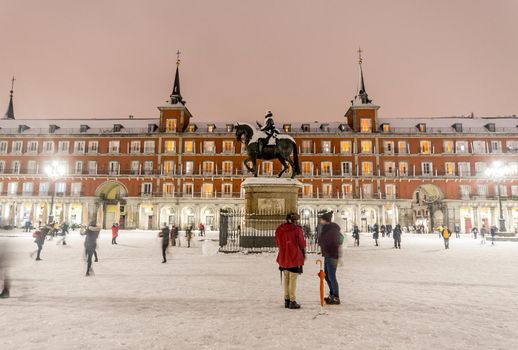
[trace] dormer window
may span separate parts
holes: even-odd
[[[88,128],[89,129],[91,128],[87,125],[83,124],[81,125],[80,126],[80,132],[83,133],[87,132]]]
[[[226,124],[226,131],[228,132],[232,132],[234,128],[234,125],[232,124]]]
[[[489,123],[485,125],[485,127],[488,131],[493,132],[495,132],[496,128],[495,127],[495,123]]]
[[[56,125],[49,125],[49,133],[52,134],[57,130],[61,128],[60,127]]]
[[[287,133],[291,132],[291,124],[284,124],[283,127],[284,132]]]
[[[320,129],[325,132],[329,132],[329,124],[321,124]]]
[[[426,123],[420,123],[416,125],[416,129],[417,128],[419,132],[426,132]]]
[[[301,128],[303,132],[310,132],[310,124],[302,124]]]
[[[158,127],[156,124],[148,124],[148,133],[152,133],[156,131]]]
[[[197,130],[197,126],[194,124],[189,124],[187,130],[188,132],[193,133]]]
[[[457,132],[462,132],[463,130],[462,123],[454,123],[452,126],[453,129]]]
[[[208,124],[207,127],[207,132],[209,133],[213,133],[215,128],[215,125],[213,124]]]
[[[26,130],[30,129],[30,127],[26,125],[19,125],[18,128],[18,133],[21,133],[25,131]]]
[[[349,130],[348,125],[346,124],[340,124],[338,128],[339,128],[339,130],[343,132]]]
[[[381,126],[381,131],[387,133],[391,131],[390,126],[390,124],[388,123],[383,123]]]
[[[119,124],[114,124],[113,127],[113,132],[120,132],[122,129],[123,127],[124,129],[123,125]]]

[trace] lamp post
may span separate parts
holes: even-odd
[[[485,171],[486,176],[494,179],[496,183],[497,187],[497,195],[499,206],[499,232],[506,232],[505,221],[503,214],[501,192],[500,187],[501,179],[505,177],[510,171],[509,167],[503,165],[503,163],[499,161],[496,161],[489,167]]]
[[[65,171],[64,167],[60,165],[58,161],[54,161],[44,169],[46,175],[48,176],[52,183],[51,201],[50,210],[48,218],[48,222],[49,224],[53,222],[54,218],[53,214],[55,194],[55,183],[57,179],[65,174]]]

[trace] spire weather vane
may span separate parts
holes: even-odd
[[[180,60],[181,62],[180,57],[181,53],[180,50],[177,50],[176,55],[177,55],[177,59],[176,63],[178,67],[180,64]]]

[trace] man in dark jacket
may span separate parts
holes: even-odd
[[[373,238],[375,241],[375,246],[378,246],[379,232],[379,228],[377,223],[376,222],[373,226]]]
[[[178,229],[174,223],[171,227],[170,232],[171,247],[172,246],[176,246],[176,240],[178,237]]]
[[[96,226],[96,222],[94,219],[82,234],[85,235],[85,240],[84,244],[85,248],[85,252],[87,259],[87,267],[86,276],[90,276],[90,272],[93,272],[92,265],[92,258],[95,254],[95,261],[98,261],[96,253],[97,244],[97,240],[100,232],[100,228]]]
[[[399,224],[397,224],[394,229],[393,234],[394,244],[394,248],[399,249],[401,249],[401,236],[402,232],[401,228]]]
[[[329,297],[325,298],[325,302],[328,304],[340,304],[339,293],[339,285],[336,276],[336,272],[338,264],[340,240],[340,227],[336,224],[332,222],[332,212],[328,212],[321,214],[319,222],[322,226],[322,230],[319,242],[321,249],[322,256],[324,257],[324,266],[325,278],[330,291]]]
[[[158,236],[162,238],[162,253],[163,259],[162,263],[166,263],[167,261],[166,257],[167,249],[169,245],[169,239],[170,231],[168,226],[165,222]]]
[[[494,245],[494,239],[496,235],[497,231],[498,233],[498,228],[495,226],[491,226],[490,231],[491,236],[492,240],[492,245]]]
[[[286,218],[286,223],[281,224],[276,230],[275,235],[276,244],[279,249],[276,261],[279,265],[279,270],[283,272],[284,280],[284,292],[285,308],[294,309],[299,309],[301,305],[296,302],[296,286],[298,274],[302,274],[305,257],[306,242],[302,228],[298,225],[299,215],[295,213],[289,213]]]
[[[359,242],[360,236],[359,229],[357,225],[354,225],[352,233],[353,239],[354,237],[354,246],[359,246]]]
[[[47,235],[50,231],[51,227],[47,225],[34,232],[33,236],[35,239],[35,243],[37,244],[37,256],[35,260],[38,261],[42,260],[40,256]],[[32,258],[36,252],[32,252],[31,256]]]

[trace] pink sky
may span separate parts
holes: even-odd
[[[251,121],[262,118],[266,109],[271,109],[278,121],[337,121],[342,118],[356,92],[358,45],[364,52],[364,70],[367,91],[375,103],[381,106],[379,113],[382,117],[456,115],[473,112],[477,115],[509,115],[518,113],[518,0],[482,1],[473,0],[387,1],[285,1],[272,0],[250,1],[92,0],[88,1],[66,0],[0,0],[0,112],[2,116],[7,106],[11,75],[16,75],[15,94],[15,111],[17,119],[38,117],[55,118],[125,117],[130,114],[136,117],[158,117],[157,106],[166,100],[171,91],[177,48],[183,52],[181,70],[182,93],[197,121]]]

